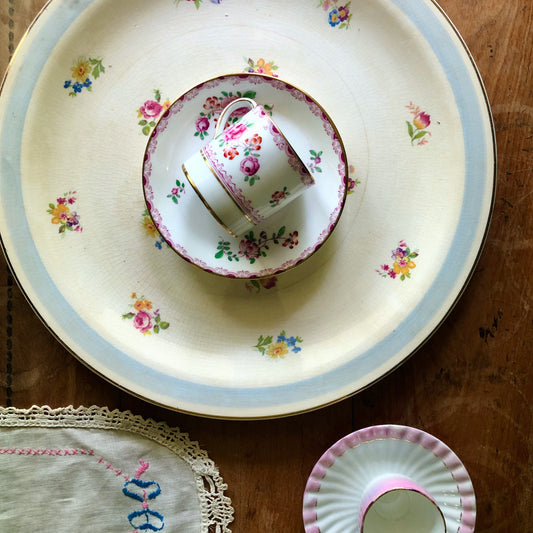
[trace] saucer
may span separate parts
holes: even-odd
[[[311,97],[290,83],[273,77],[255,73],[242,73],[220,76],[199,84],[179,97],[168,109],[154,128],[147,144],[143,168],[143,186],[147,207],[158,231],[171,248],[186,260],[206,271],[226,277],[246,279],[267,277],[281,273],[303,262],[318,250],[327,239],[337,224],[345,203],[347,191],[346,178],[348,172],[344,147],[337,129],[323,108]],[[205,207],[182,172],[182,162],[212,139],[218,117],[225,106],[238,96],[252,98],[264,107],[291,142],[315,179],[315,185],[284,209],[243,235],[236,237],[230,236]]]
[[[451,449],[435,437],[423,431],[411,427],[395,425],[381,425],[361,429],[342,438],[323,454],[313,469],[306,485],[303,501],[303,516],[306,533],[359,533],[357,514],[365,489],[370,481],[382,475],[391,473],[408,477],[420,485],[431,494],[444,515],[447,533],[474,533],[476,510],[474,490],[468,473],[461,461]]]

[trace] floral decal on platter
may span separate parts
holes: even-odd
[[[48,214],[52,215],[51,223],[58,226],[58,234],[59,232],[63,237],[67,231],[79,232],[83,231],[79,221],[80,218],[76,211],[71,210],[77,201],[76,191],[69,191],[56,199],[56,203],[49,203]]]
[[[350,175],[346,176],[345,180],[347,187],[347,193],[348,195],[353,193],[354,192],[356,187],[361,184],[360,180],[356,178],[354,179],[349,176],[355,174],[355,168],[353,165],[349,165],[348,170],[349,170],[349,174]]]
[[[138,296],[135,292],[131,294],[132,304],[130,304],[134,311],[126,313],[122,315],[122,320],[132,320],[134,328],[136,329],[144,335],[158,334],[162,330],[168,329],[169,323],[161,319],[159,309],[153,310],[152,302],[148,300],[143,296]]]
[[[199,9],[202,2],[202,0],[174,0],[174,2],[177,6],[178,5],[183,1],[194,3],[196,9]],[[221,0],[210,0],[211,3],[216,4],[220,4],[221,2]]]
[[[277,77],[279,76],[272,71],[278,70],[279,67],[272,61],[268,62],[261,58],[255,61],[251,58],[247,58],[247,65],[244,70],[244,72],[252,73],[256,73],[268,75],[273,77]]]
[[[138,124],[142,129],[142,133],[146,136],[150,135],[151,130],[155,127],[157,119],[170,107],[171,103],[167,98],[162,104],[161,101],[161,94],[159,90],[155,88],[154,93],[154,98],[146,100],[137,111],[137,117],[141,119]]]
[[[379,269],[375,269],[377,273],[384,278],[389,278],[396,279],[398,276],[401,281],[411,277],[411,270],[417,267],[413,260],[419,255],[418,250],[413,251],[407,246],[406,242],[402,240],[398,244],[397,248],[393,249],[391,255],[392,263],[391,265],[387,264],[380,265]]]
[[[278,279],[276,276],[271,276],[271,277],[259,279],[259,280],[254,279],[249,281],[245,283],[245,288],[251,293],[258,293],[263,290],[269,290],[276,287]]]
[[[185,189],[185,182],[181,182],[180,180],[176,180],[175,183],[175,187],[172,188],[170,192],[167,196],[167,198],[169,198],[176,204],[178,204],[180,197],[185,194],[186,190]]]
[[[149,213],[149,210],[146,208],[143,213],[141,223],[145,231],[145,235],[154,239],[155,241],[155,247],[160,250],[162,249],[165,244],[168,248],[168,245],[158,231]]]
[[[410,102],[406,107],[414,117],[413,117],[412,121],[406,121],[408,131],[411,141],[411,145],[416,146],[422,146],[428,143],[428,137],[431,136],[431,132],[427,130],[431,124],[431,119],[430,115],[419,107]]]
[[[319,6],[327,13],[330,26],[334,28],[347,29],[349,26],[352,16],[350,12],[350,7],[351,1],[346,2],[337,0],[320,0]]]
[[[84,90],[92,91],[92,87],[93,81],[99,78],[101,74],[105,73],[105,68],[102,63],[102,58],[90,58],[80,57],[71,69],[72,72],[71,79],[67,79],[64,83],[63,87],[69,90],[68,96],[75,97]]]
[[[272,359],[283,359],[288,352],[297,353],[301,352],[301,347],[297,345],[303,342],[302,338],[298,336],[294,337],[295,336],[288,337],[284,331],[281,331],[275,342],[272,335],[266,336],[261,335],[258,339],[257,344],[253,348],[257,349],[263,356],[267,356]]]
[[[250,264],[254,264],[256,260],[261,257],[267,257],[271,245],[279,245],[292,249],[298,245],[298,231],[294,231],[285,236],[286,229],[284,225],[275,233],[269,237],[265,231],[261,231],[257,238],[252,230],[241,239],[238,250],[234,250],[230,242],[221,238],[218,242],[217,251],[215,255],[215,259],[221,259],[225,257],[230,261],[238,261],[242,258],[247,259]]]

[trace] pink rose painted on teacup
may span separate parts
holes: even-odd
[[[254,176],[260,168],[260,164],[258,158],[253,156],[248,156],[241,161],[240,167],[241,171],[247,176]]]
[[[244,133],[247,129],[247,125],[243,123],[238,123],[232,126],[231,126],[223,132],[223,138],[225,142],[230,142],[239,139]]]

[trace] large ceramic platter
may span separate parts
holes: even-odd
[[[0,100],[0,231],[4,248],[22,289],[40,317],[67,348],[94,371],[133,394],[167,407],[210,417],[257,418],[283,416],[324,406],[363,389],[398,366],[438,328],[467,284],[485,238],[493,201],[495,164],[492,121],[484,89],[465,45],[438,6],[429,0],[274,1],[207,0],[52,0],[38,17],[18,49],[3,84]],[[157,233],[147,212],[141,183],[142,163],[149,135],[169,103],[204,81],[239,71],[253,71],[279,77],[306,92],[320,104],[336,126],[345,147],[350,170],[348,194],[340,220],[327,242],[304,263],[274,278],[236,281],[204,272],[177,255]],[[199,145],[207,121],[196,123]],[[323,146],[312,147],[318,168]]]

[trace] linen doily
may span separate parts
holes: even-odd
[[[64,408],[56,409],[34,406],[27,410],[0,407],[0,481],[8,490],[0,501],[0,531],[52,531],[56,533],[78,531],[161,531],[193,533],[227,533],[234,514],[230,499],[223,493],[227,488],[214,463],[202,449],[179,429],[125,412],[96,407]]]

